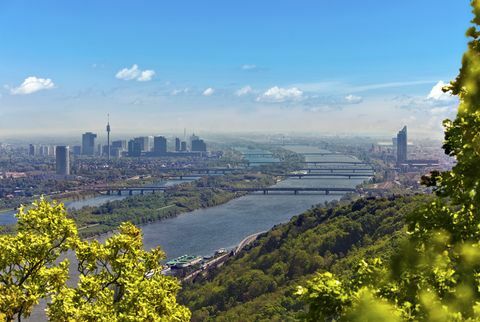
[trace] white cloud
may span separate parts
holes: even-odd
[[[354,104],[362,103],[363,99],[362,97],[350,94],[350,95],[345,96],[345,100],[347,103]]]
[[[295,87],[287,88],[283,88],[275,86],[266,91],[261,95],[257,99],[258,102],[272,102],[279,103],[289,101],[300,101],[303,97],[303,92]]]
[[[442,88],[448,85],[448,84],[442,81],[439,81],[431,90],[428,96],[427,95],[427,99],[437,101],[449,101],[453,100],[454,97],[448,93],[443,92]]]
[[[241,66],[242,70],[246,70],[246,71],[250,70],[254,70],[258,68],[257,67],[255,64],[245,64]]]
[[[215,90],[213,88],[209,87],[210,88],[205,89],[203,93],[201,94],[204,96],[210,96],[214,94]]]
[[[38,91],[44,90],[51,89],[55,87],[55,85],[51,79],[47,78],[38,78],[34,76],[31,76],[26,78],[20,86],[10,89],[10,93],[13,95],[25,95],[34,93]]]
[[[139,81],[149,81],[154,77],[155,73],[155,71],[153,70],[144,70],[146,71],[142,71],[140,75],[137,79]]]
[[[135,64],[130,68],[124,68],[116,73],[116,78],[124,80],[129,80],[136,79],[141,73],[141,72],[138,67],[139,66]]]
[[[248,85],[242,88],[241,88],[235,92],[235,95],[241,97],[239,96],[244,96],[252,93],[253,91],[252,87]]]
[[[143,70],[139,69],[138,65],[134,64],[131,68],[124,68],[117,72],[115,76],[117,79],[126,80],[134,80],[134,79],[138,81],[150,81],[153,77],[155,75],[155,71],[153,70]]]
[[[185,94],[189,92],[190,90],[190,89],[186,87],[187,88],[179,89],[174,89],[171,93],[172,96],[176,96],[181,94]]]

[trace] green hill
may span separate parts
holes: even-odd
[[[299,319],[305,308],[294,293],[296,288],[318,271],[330,271],[345,277],[354,273],[352,269],[362,258],[377,257],[388,258],[405,235],[404,216],[415,208],[430,200],[430,196],[418,195],[416,196],[396,196],[378,199],[362,199],[344,204],[331,204],[327,207],[319,206],[291,219],[289,223],[277,226],[262,236],[253,244],[236,257],[214,272],[206,279],[184,287],[179,296],[180,300],[192,310],[194,321],[214,320],[219,321],[286,321]]]

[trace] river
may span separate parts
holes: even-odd
[[[169,259],[186,254],[205,256],[210,255],[220,248],[233,248],[247,236],[262,231],[268,230],[274,226],[289,221],[292,217],[305,211],[315,205],[341,198],[342,194],[333,194],[312,193],[295,195],[287,193],[272,193],[265,195],[258,193],[250,194],[230,201],[222,205],[197,210],[142,226],[145,248],[150,249],[160,245]],[[357,178],[349,179],[338,177],[325,177],[321,178],[288,179],[280,182],[274,186],[283,187],[355,187],[365,179]],[[342,155],[333,155],[329,156],[305,156],[306,161],[327,161],[336,162],[357,160],[353,157]],[[317,148],[306,146],[288,146],[288,149],[298,153],[306,153],[327,152]],[[42,304],[35,309],[29,321],[36,321],[45,320],[44,308],[46,303],[42,300]],[[78,275],[71,264],[73,279],[68,284],[72,284]],[[108,235],[103,235],[97,239],[103,242]],[[89,206],[98,201],[88,201]],[[73,206],[82,206],[87,205],[78,203]],[[71,252],[68,257],[74,262]],[[100,201],[106,199],[94,199]],[[107,196],[95,197],[102,198]],[[172,182],[168,185],[176,183]]]

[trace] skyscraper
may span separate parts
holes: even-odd
[[[177,138],[179,137],[175,138],[175,151],[178,152],[181,150],[181,142],[179,138]]]
[[[69,150],[69,146],[56,146],[55,152],[56,156],[56,172],[59,176],[60,175],[66,176],[70,174]]]
[[[403,129],[398,132],[397,137],[397,163],[403,163],[407,161],[407,126],[404,126]]]
[[[97,136],[97,135],[91,132],[87,132],[82,135],[82,154],[85,155],[89,155],[93,156],[95,152],[95,140]]]
[[[29,146],[29,155],[31,156],[35,156],[36,152],[36,149],[35,145],[31,144]]]
[[[131,139],[133,140],[129,140],[128,145],[128,156],[133,157],[141,157],[142,147],[139,141],[135,139]]]
[[[154,142],[153,151],[154,155],[158,156],[163,155],[165,155],[167,151],[167,141],[165,137],[161,136],[155,136],[154,138]]]
[[[110,156],[111,152],[110,145],[110,130],[111,130],[109,122],[109,115],[107,115],[107,124],[106,128],[107,134],[107,160],[110,161]]]
[[[206,152],[207,150],[205,142],[201,139],[194,139],[196,140],[192,140],[191,145],[191,151],[196,152]]]

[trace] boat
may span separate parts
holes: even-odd
[[[192,266],[197,264],[201,262],[202,258],[198,256],[192,255],[183,255],[181,256],[173,259],[166,262],[166,263],[169,267],[178,268],[184,268]]]

